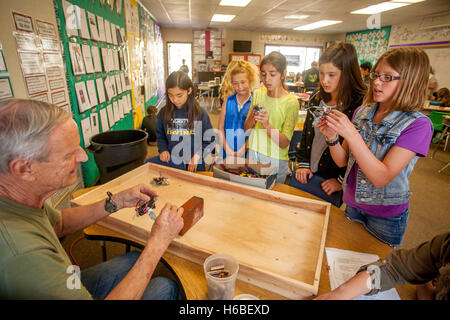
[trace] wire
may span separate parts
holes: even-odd
[[[81,236],[72,243],[69,249],[69,254],[71,258],[78,267],[79,265],[79,264],[75,258],[74,257],[72,253],[72,250],[76,243],[77,243],[84,238],[86,237],[82,236]]]

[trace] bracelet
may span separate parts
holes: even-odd
[[[335,138],[331,140],[328,140],[326,137],[325,140],[327,145],[329,146],[333,146],[337,144],[338,142],[339,144],[339,135],[336,134]]]

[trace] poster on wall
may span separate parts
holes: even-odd
[[[31,95],[48,91],[47,85],[47,81],[45,75],[41,75],[37,76],[33,76],[25,77],[25,82],[28,94]]]
[[[380,29],[376,29],[352,32],[346,34],[345,42],[350,43],[354,46],[357,53],[358,59],[360,64],[367,61],[372,63],[373,66],[378,59],[388,48],[391,26],[387,26]]]
[[[8,71],[4,55],[3,50],[1,43],[0,44],[0,73],[7,73]]]
[[[15,25],[16,30],[19,31],[31,32],[32,34],[34,31],[33,24],[31,16],[26,15],[16,12],[13,11],[12,13]]]
[[[41,36],[49,37],[51,38],[55,38],[56,36],[56,29],[54,24],[46,22],[36,19],[35,22],[36,23],[37,33]]]
[[[69,43],[69,49],[72,66],[72,70],[74,75],[78,75],[85,74],[85,69],[82,52],[79,44],[70,42],[72,43]]]
[[[39,74],[43,74],[45,70],[44,69],[44,65],[42,55],[39,53],[23,52],[19,52],[19,58],[24,76]]]
[[[0,77],[0,100],[2,100],[14,97],[14,96],[11,84],[10,79],[9,77]]]

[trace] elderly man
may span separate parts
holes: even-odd
[[[172,280],[164,278],[150,279],[158,262],[172,240],[183,227],[182,209],[168,204],[162,209],[153,226],[145,248],[140,255],[135,251],[82,271],[81,280],[71,271],[76,270],[69,259],[58,238],[82,229],[92,224],[113,212],[126,207],[134,207],[139,200],[149,201],[151,195],[156,195],[147,185],[140,185],[113,195],[109,198],[89,205],[58,211],[46,201],[56,191],[76,182],[77,163],[87,161],[87,156],[80,146],[78,127],[69,114],[58,107],[47,103],[29,100],[12,99],[0,102],[0,193],[0,298],[5,299],[173,299],[179,298],[177,286]]]

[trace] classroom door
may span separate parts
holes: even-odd
[[[169,74],[174,71],[178,71],[183,64],[183,59],[185,64],[188,68],[188,75],[192,80],[192,43],[171,43],[167,43],[168,61],[168,68]]]

